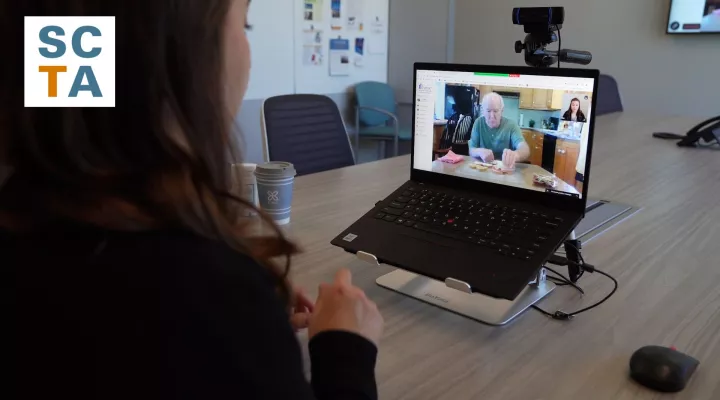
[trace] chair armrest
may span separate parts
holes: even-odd
[[[392,118],[397,128],[399,126],[399,122],[398,117],[394,114],[383,109],[375,107],[365,106],[356,106],[356,107],[358,114],[360,110],[365,110],[377,112],[388,116]]]

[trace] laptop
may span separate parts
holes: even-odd
[[[546,259],[554,253],[583,218],[586,208],[595,117],[592,105],[597,103],[598,71],[589,69],[539,69],[526,67],[415,63],[414,68],[413,126],[410,179],[334,239],[332,244],[353,253],[374,257],[379,262],[442,281],[460,282],[474,292],[497,298],[512,300],[533,280]],[[556,130],[542,129],[540,121],[562,116],[574,98],[581,98],[588,109],[581,110],[589,119],[581,137],[571,137]],[[506,149],[516,153],[519,160],[511,170],[495,161],[502,161]],[[450,151],[438,147],[441,143],[452,143]],[[518,94],[503,97],[497,92]],[[485,160],[471,155],[485,154]],[[467,123],[448,124],[462,119]]]

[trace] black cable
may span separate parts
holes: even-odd
[[[552,276],[547,276],[547,279],[553,282],[557,286],[569,286],[569,285],[560,279],[556,278]]]
[[[565,283],[561,285],[563,285],[563,286],[567,285],[572,286],[582,294],[584,295],[585,294],[584,290],[561,274],[550,267],[545,266],[542,268],[544,268],[549,271],[558,276],[560,278],[555,278],[560,280]],[[548,276],[550,278],[554,278],[556,277],[552,277]]]
[[[579,252],[582,264],[575,263],[568,259],[556,256],[553,259],[554,263],[576,264],[582,269],[592,273],[596,272],[607,277],[613,282],[614,286],[611,292],[599,301],[591,305],[581,309],[568,313],[558,310],[554,313],[551,313],[542,309],[535,305],[531,307],[550,317],[557,320],[569,320],[581,313],[586,312],[601,305],[614,295],[617,290],[619,285],[617,280],[610,275],[600,270],[596,269],[593,265],[586,263]]]
[[[605,302],[614,295],[618,288],[618,282],[615,278],[608,274],[600,270],[595,269],[594,272],[598,273],[607,277],[613,282],[614,286],[611,292],[598,302],[592,305],[576,311],[568,314],[570,318],[574,317],[576,315],[590,310],[599,306]]]
[[[560,29],[557,24],[555,26],[557,30],[558,38],[558,68],[562,67],[561,66],[560,57],[560,53],[562,46]]]

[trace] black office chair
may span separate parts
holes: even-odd
[[[349,138],[343,120],[336,104],[328,96],[305,94],[297,94],[272,97],[266,100],[263,105],[264,141],[266,161],[285,161],[293,163],[298,175],[304,175],[354,165],[355,161]]]
[[[600,74],[599,80],[598,95],[597,94],[598,103],[595,108],[595,114],[598,116],[623,111],[624,109],[617,81],[611,75],[604,75]]]

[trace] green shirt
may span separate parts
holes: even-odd
[[[516,123],[502,116],[500,125],[494,129],[490,128],[483,117],[479,117],[474,123],[469,144],[469,148],[485,148],[493,151],[495,159],[502,159],[503,151],[506,149],[517,150],[520,144],[524,143],[525,141],[520,128]]]

